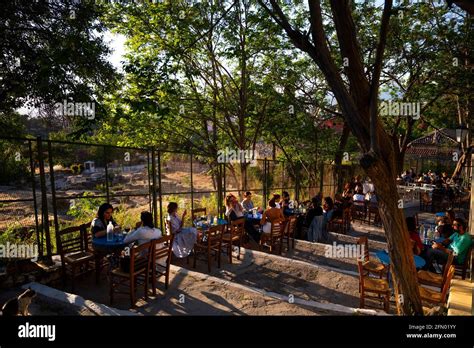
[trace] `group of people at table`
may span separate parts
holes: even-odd
[[[443,265],[447,263],[449,253],[453,252],[454,258],[453,263],[461,266],[464,262],[472,242],[471,236],[467,232],[467,226],[465,220],[460,217],[455,217],[454,212],[450,210],[438,218],[433,240],[425,239],[424,236],[420,236],[420,232],[414,217],[407,217],[406,222],[414,254],[422,257],[426,262],[424,269],[435,272],[434,264]]]
[[[251,192],[245,192],[243,201],[239,202],[236,196],[230,194],[226,196],[226,209],[225,216],[230,221],[246,217],[244,226],[251,243],[259,243],[261,233],[270,233],[272,223],[283,221],[287,216],[292,214],[292,203],[289,193],[285,191],[280,195],[275,193],[268,203],[268,207],[264,210],[254,205]],[[178,212],[179,207],[177,203],[171,201],[167,207],[168,214],[166,228],[171,230],[168,234],[174,233],[172,249],[174,255],[179,258],[184,258],[190,255],[198,238],[198,229],[192,226],[184,227],[187,213],[185,208],[180,216]],[[140,245],[149,241],[159,239],[163,234],[161,230],[154,225],[153,216],[150,212],[144,211],[141,215],[133,230],[127,233],[120,241],[120,245],[125,246],[135,243]],[[116,234],[122,234],[122,227],[117,224],[113,217],[114,209],[110,203],[104,203],[99,208],[96,216],[91,223],[91,230],[93,237],[93,244],[100,240],[104,243],[107,233],[107,226],[112,225]]]

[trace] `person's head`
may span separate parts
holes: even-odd
[[[280,194],[274,193],[272,199],[273,199],[277,202],[278,200],[279,202],[281,198]]]
[[[438,226],[438,233],[444,238],[448,238],[454,233],[453,228],[451,224],[446,224]]]
[[[276,207],[276,202],[274,198],[273,198],[269,200],[268,205],[269,207],[274,208]]]
[[[143,226],[149,227],[150,228],[154,228],[153,217],[151,213],[147,211],[145,211],[141,213],[141,217],[140,218]]]
[[[108,203],[103,203],[99,208],[98,210],[97,217],[98,218],[104,222],[108,221],[112,219],[113,211],[114,210],[112,205]]]
[[[453,223],[455,219],[455,215],[454,211],[450,209],[446,211],[446,216],[448,219],[450,224],[452,224]]]
[[[344,186],[344,190],[350,190],[351,188],[351,184],[348,182],[346,182]]]
[[[453,222],[453,226],[454,230],[460,234],[462,234],[465,232],[466,228],[466,224],[464,219],[460,218],[455,218]]]
[[[416,223],[416,221],[414,217],[407,217],[406,220],[407,228],[409,233],[414,232],[416,232],[417,228]]]
[[[355,179],[357,183],[358,182],[361,182],[361,177],[362,179],[361,175],[357,175]]]
[[[248,191],[244,193],[244,198],[250,200],[252,196],[252,193],[249,191]]]
[[[235,200],[235,196],[232,194],[228,194],[226,197],[226,205],[229,207],[233,205],[234,205]]]
[[[289,193],[287,191],[283,191],[282,194],[283,199],[289,199],[290,197]]]
[[[328,196],[329,197],[325,197],[324,200],[323,206],[324,210],[328,211],[333,209],[334,205],[332,198]]]
[[[361,186],[357,186],[356,189],[356,193],[359,194],[363,194],[363,188]]]
[[[178,208],[178,204],[175,202],[170,202],[167,207],[167,210],[169,214],[172,214],[177,212]]]
[[[321,205],[321,201],[319,196],[314,196],[311,200],[311,202],[313,206],[313,207],[317,207]]]

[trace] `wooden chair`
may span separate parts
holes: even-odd
[[[373,274],[383,278],[384,275],[388,277],[388,267],[376,260],[370,259],[368,239],[366,236],[358,238],[357,244],[363,247],[364,253],[362,264],[363,268],[367,275]]]
[[[446,263],[443,268],[443,274],[439,274],[423,270],[418,271],[417,275],[419,284],[423,284],[436,287],[442,288],[446,280],[448,270],[449,270],[453,262],[454,258],[454,253],[449,251],[448,259]]]
[[[446,278],[442,288],[440,292],[429,289],[421,286],[419,288],[421,300],[426,302],[434,304],[442,305],[446,304],[447,298],[447,294],[450,287],[451,281],[454,275],[455,268],[453,265],[448,269]]]
[[[260,240],[260,250],[263,250],[264,245],[265,246],[269,247],[270,254],[274,251],[276,246],[278,246],[279,254],[281,254],[283,237],[283,233],[285,228],[286,221],[281,221],[271,223],[271,233],[262,233]],[[270,244],[265,244],[268,242]]]
[[[295,235],[296,229],[297,217],[295,216],[290,216],[287,220],[285,226],[285,228],[283,236],[283,240],[286,241],[288,251],[289,249],[290,251],[290,239],[292,239],[292,246],[294,250],[295,244]]]
[[[471,256],[474,244],[474,242],[471,242],[471,245],[468,250],[465,257],[463,264],[461,265],[454,264],[455,268],[455,272],[458,274],[460,274],[462,279],[465,280],[466,276],[467,270],[470,269],[470,264]]]
[[[151,273],[152,287],[153,295],[156,295],[157,275],[161,276],[165,276],[165,289],[168,289],[169,281],[169,275],[171,262],[172,252],[172,247],[173,243],[174,235],[167,235],[153,241],[151,248],[153,252],[153,256],[151,269]],[[164,264],[157,262],[164,259]]]
[[[129,249],[130,253],[130,261],[129,272],[125,272],[120,268],[113,269],[110,274],[110,304],[113,304],[114,297],[114,293],[129,293],[130,295],[131,307],[134,307],[136,302],[136,287],[139,282],[144,285],[145,300],[148,298],[148,287],[149,279],[152,263],[154,259],[154,254],[151,248],[155,241],[150,241],[137,246],[135,246]],[[119,287],[126,287],[128,284],[129,292],[123,292],[116,290]]]
[[[220,225],[216,226],[212,226],[207,230],[203,232],[206,236],[206,241],[198,240],[194,246],[194,257],[193,268],[197,268],[196,267],[197,254],[206,254],[208,263],[208,271],[211,272],[212,255],[213,251],[217,259],[218,264],[218,268],[220,268],[221,258],[222,239],[225,227],[225,225]]]
[[[384,279],[373,278],[369,276],[364,268],[363,262],[359,260],[358,262],[359,280],[360,302],[360,308],[365,308],[365,299],[370,299],[378,301],[383,301],[383,305],[385,312],[389,313],[390,305],[390,295],[391,293],[388,281]]]
[[[228,254],[229,258],[229,263],[233,264],[232,263],[232,249],[234,245],[238,245],[238,252],[237,259],[240,260],[240,251],[243,237],[245,233],[245,218],[241,218],[230,222],[230,226],[227,230],[223,235],[222,240],[222,248],[225,249]]]
[[[423,211],[431,211],[432,209],[432,200],[427,192],[424,192],[420,193],[420,210]]]
[[[373,203],[369,203],[367,209],[368,219],[368,223],[370,226],[372,222],[375,225],[379,225],[381,224],[381,220],[379,210],[378,205]]]
[[[358,220],[362,222],[365,222],[367,217],[367,212],[365,204],[354,204],[356,203],[352,204],[352,220]]]
[[[90,271],[89,268],[94,262],[94,254],[89,251],[87,240],[87,232],[89,225],[84,224],[79,226],[71,227],[62,230],[57,233],[57,249],[61,259],[62,273],[64,286],[69,273],[72,281],[72,292],[75,288],[75,278]]]
[[[192,221],[194,221],[197,217],[201,217],[202,216],[207,215],[207,211],[206,208],[196,208],[191,211]]]

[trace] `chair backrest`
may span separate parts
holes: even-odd
[[[370,256],[369,252],[369,248],[368,239],[366,236],[359,237],[357,244],[363,247],[364,253],[364,261],[369,261]]]
[[[449,249],[447,249],[448,253],[448,258],[443,268],[443,285],[445,281],[447,276],[448,271],[453,263],[454,257],[454,253]]]
[[[364,272],[363,265],[362,261],[358,259],[357,265],[358,263],[358,269],[359,277],[360,287],[363,288],[364,282]]]
[[[133,274],[139,270],[143,270],[148,271],[150,268],[151,263],[154,258],[154,254],[151,252],[151,248],[155,241],[150,241],[137,246],[133,246],[130,250],[130,274]]]
[[[173,243],[174,235],[167,235],[155,240],[153,240],[152,250],[154,250],[154,258],[153,263],[157,263],[155,261],[163,258],[167,258],[166,259],[168,263],[171,259],[172,245]]]
[[[194,221],[198,216],[197,214],[203,215],[207,215],[207,211],[206,208],[196,208],[191,211],[192,220]],[[203,214],[200,214],[201,213]]]
[[[297,217],[293,215],[289,217],[286,223],[286,230],[289,235],[294,235],[296,230],[296,227]]]
[[[240,237],[244,234],[245,230],[245,218],[241,218],[231,221],[230,226],[230,231],[232,235],[232,236],[236,236]]]
[[[87,233],[88,225],[84,223],[83,225],[70,227],[62,230],[57,233],[56,237],[58,253],[62,256],[69,253],[87,250]]]
[[[276,238],[281,238],[285,228],[287,221],[286,221],[282,220],[284,221],[276,221],[271,223],[271,236],[274,240]]]
[[[221,224],[223,225],[212,226],[208,229],[205,232],[207,236],[207,244],[212,247],[217,246],[222,243],[222,238],[226,225]]]
[[[447,275],[445,281],[443,285],[441,296],[441,302],[444,303],[446,302],[447,293],[450,287],[452,278],[453,278],[455,272],[455,268],[454,265],[451,265],[448,270],[447,273]]]
[[[468,266],[470,261],[473,248],[474,244],[474,241],[471,241],[471,245],[468,249],[465,256],[464,260],[463,267],[467,267]]]

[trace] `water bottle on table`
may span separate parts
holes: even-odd
[[[112,242],[114,237],[114,227],[111,221],[109,221],[109,223],[107,227],[106,233],[107,237],[107,242]]]

